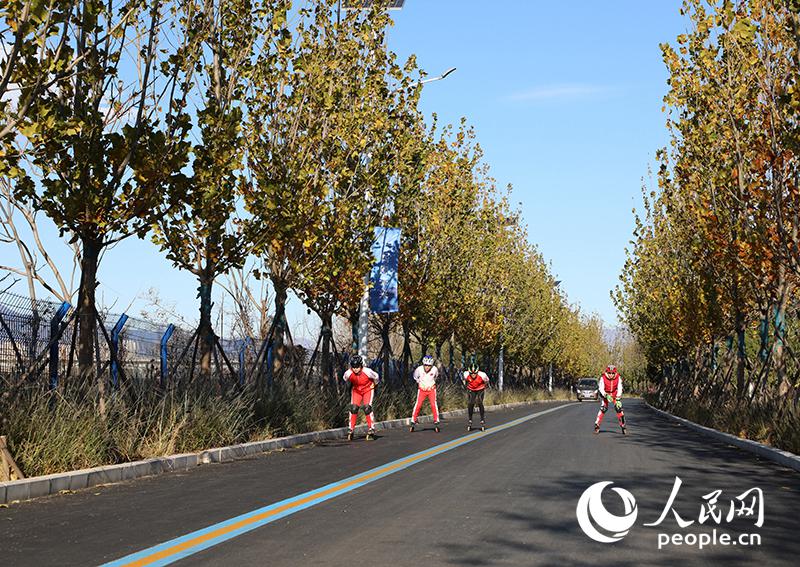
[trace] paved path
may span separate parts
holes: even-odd
[[[599,435],[592,435],[591,426],[598,405],[573,403],[533,418],[529,416],[556,407],[547,403],[488,416],[495,430],[469,437],[459,422],[446,423],[442,432],[392,430],[373,442],[334,442],[270,454],[249,460],[218,465],[18,504],[0,511],[0,556],[4,565],[99,565],[145,550],[144,557],[152,558],[163,541],[169,555],[181,542],[174,539],[213,526],[190,537],[178,565],[435,565],[677,565],[796,565],[800,554],[800,475],[704,437],[657,416],[637,400],[625,402],[631,435],[621,436],[610,411]],[[638,519],[628,535],[615,544],[596,543],[583,533],[576,518],[576,506],[584,490],[598,481],[612,481],[636,496]],[[704,495],[721,488],[718,506],[727,515],[730,499],[756,486],[764,490],[764,526],[757,529],[752,518],[736,518],[730,523],[697,523]],[[745,533],[759,534],[762,545],[666,546],[659,550],[659,534],[712,534],[713,527],[736,538]],[[219,524],[279,502],[284,518],[273,507],[258,514],[272,522],[222,542],[212,539],[229,528]],[[661,515],[677,475],[683,481],[673,508],[694,525],[680,529],[671,513],[658,527],[645,527]],[[611,514],[623,515],[623,501],[607,487],[601,500]],[[306,493],[348,478],[327,491],[343,490],[339,496]],[[203,537],[211,547],[196,551]],[[254,522],[252,514],[237,521]]]

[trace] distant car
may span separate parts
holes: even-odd
[[[580,380],[579,380],[575,387],[575,391],[578,401],[582,401],[586,399],[589,399],[597,401],[599,398],[598,379],[590,378],[585,378]]]

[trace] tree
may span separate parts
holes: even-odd
[[[275,51],[261,57],[255,70],[248,125],[250,165],[254,176],[245,193],[246,207],[253,217],[249,225],[255,252],[263,256],[275,292],[276,348],[276,367],[280,367],[285,321],[285,306],[288,289],[303,286],[305,298],[322,297],[315,289],[332,287],[339,274],[360,273],[364,264],[364,243],[370,240],[373,228],[382,216],[391,189],[388,156],[394,112],[405,107],[406,100],[415,90],[385,48],[384,36],[388,18],[382,11],[349,12],[339,22],[333,18],[334,1],[319,0],[310,8],[301,8],[294,36],[286,26],[275,30]],[[335,302],[325,301],[325,309],[314,300],[314,307],[328,313]],[[362,254],[351,254],[355,248]]]
[[[77,362],[84,377],[92,370],[96,324],[95,292],[97,285],[97,270],[103,249],[128,236],[145,234],[162,204],[161,186],[184,166],[186,150],[183,140],[186,124],[175,76],[183,64],[180,54],[159,63],[162,18],[169,7],[162,2],[129,1],[121,3],[84,0],[76,7],[68,37],[71,53],[77,60],[72,81],[55,81],[62,76],[62,68],[42,69],[50,74],[43,80],[52,87],[37,94],[20,124],[19,132],[29,140],[27,153],[41,180],[35,184],[27,176],[17,182],[16,193],[52,219],[60,230],[69,231],[81,246],[81,277],[78,302],[80,339]],[[100,410],[104,413],[104,382],[99,378]],[[19,87],[26,93],[27,83]]]
[[[73,262],[69,276],[64,265],[59,266],[45,245],[40,234],[40,219],[31,204],[22,202],[15,198],[12,187],[6,179],[0,178],[0,231],[0,242],[16,248],[20,258],[21,268],[10,265],[0,265],[0,269],[23,276],[27,285],[29,297],[35,300],[38,294],[36,287],[37,283],[59,300],[71,302],[75,292],[74,277],[80,262],[80,249],[75,242],[68,244],[71,251]],[[18,227],[17,219],[20,215],[25,223]]]
[[[786,316],[797,290],[798,272],[798,149],[798,47],[796,2],[772,2],[764,0],[714,1],[686,0],[682,8],[693,26],[676,40],[678,44],[661,46],[670,75],[670,89],[665,99],[670,114],[671,148],[660,154],[659,189],[645,199],[646,216],[638,220],[634,243],[616,297],[634,336],[645,351],[649,364],[658,367],[691,360],[695,376],[716,380],[716,341],[730,336],[729,351],[735,342],[735,390],[740,400],[767,375],[773,363],[778,383],[785,383]],[[748,337],[760,326],[761,358],[754,362],[747,352]],[[764,371],[756,371],[754,364],[763,364]]]
[[[187,68],[196,68],[196,96],[201,100],[196,109],[198,143],[193,144],[191,174],[184,176],[173,176],[168,186],[170,206],[168,214],[159,217],[154,228],[154,239],[178,268],[189,271],[197,277],[200,312],[197,341],[201,380],[207,381],[212,371],[212,354],[219,343],[211,322],[213,284],[217,277],[243,265],[247,251],[240,225],[237,221],[239,200],[245,182],[245,144],[242,129],[245,113],[246,90],[252,69],[255,45],[261,29],[268,28],[286,19],[286,5],[280,1],[262,5],[246,0],[212,0],[201,2],[186,2],[181,7],[181,21],[187,27],[183,33],[199,46]],[[265,14],[263,23],[257,19],[257,13]]]
[[[81,58],[75,56],[69,44],[70,32],[69,24],[78,4],[77,0],[50,0],[46,2],[35,2],[31,0],[10,0],[3,3],[0,13],[0,126],[0,175],[20,174],[14,170],[19,153],[14,150],[14,138],[21,122],[41,93],[51,88],[59,81],[67,80],[74,71]]]

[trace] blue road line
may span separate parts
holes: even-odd
[[[531,420],[542,415],[556,411],[575,404],[566,404],[532,414],[492,428],[484,432],[477,432],[404,457],[350,477],[246,513],[104,564],[107,567],[138,565],[164,566],[214,546],[277,520],[344,494],[448,451]]]

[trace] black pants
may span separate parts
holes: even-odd
[[[476,391],[468,390],[468,417],[471,422],[474,410],[474,407],[477,403],[479,411],[481,420],[483,423],[485,412],[483,400],[484,398],[484,390]]]

